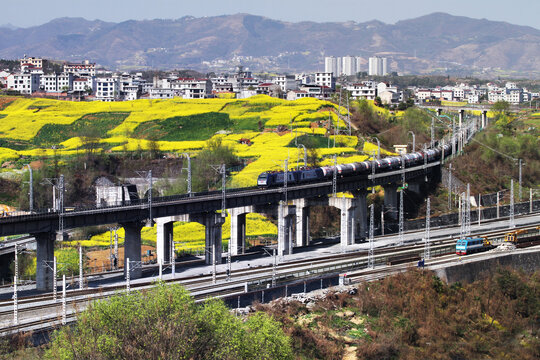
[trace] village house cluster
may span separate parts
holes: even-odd
[[[171,72],[164,76],[146,80],[141,73],[112,73],[104,69],[97,68],[95,63],[84,61],[80,63],[64,63],[62,73],[45,73],[47,60],[40,58],[24,56],[20,61],[20,71],[14,73],[0,70],[0,85],[12,91],[34,96],[53,96],[67,99],[109,101],[125,101],[143,98],[152,99],[166,99],[176,97],[187,99],[196,99],[217,97],[246,98],[261,94],[292,100],[308,97],[327,99],[333,95],[338,85],[349,92],[352,98],[374,100],[378,97],[382,103],[391,105],[407,101],[409,97],[414,97],[416,102],[427,102],[436,100],[457,101],[465,101],[473,104],[483,101],[495,102],[501,100],[514,104],[530,101],[539,95],[517,87],[516,83],[507,83],[504,89],[490,83],[484,86],[461,84],[450,87],[439,87],[431,89],[417,88],[401,89],[389,83],[370,80],[356,82],[346,80],[359,71],[361,58],[349,56],[340,58],[330,57],[325,58],[325,72],[305,73],[260,78],[240,67],[234,73],[226,73],[207,78],[187,78]],[[383,75],[387,73],[386,58],[373,57],[368,62],[370,75]]]
[[[518,104],[530,101],[534,98],[538,98],[539,94],[528,91],[526,88],[519,88],[516,83],[511,82],[507,82],[504,88],[502,88],[495,84],[491,83],[481,86],[461,84],[451,87],[439,87],[431,89],[419,88],[415,90],[415,96],[418,101],[426,101],[439,100],[467,102],[471,104],[476,104],[486,100],[490,103],[494,103],[498,101],[505,101],[511,104]]]

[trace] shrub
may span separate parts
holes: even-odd
[[[54,334],[52,343],[46,353],[46,358],[53,359],[231,359],[293,359],[290,341],[273,319],[265,314],[254,315],[243,322],[230,313],[221,300],[209,300],[201,305],[197,305],[186,290],[178,285],[166,285],[160,282],[157,286],[145,292],[136,292],[126,295],[117,295],[110,299],[92,303],[86,312],[80,314],[79,321],[72,327],[65,327]]]

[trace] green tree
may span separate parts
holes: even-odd
[[[72,327],[65,327],[54,334],[52,343],[46,353],[47,359],[232,359],[292,359],[291,341],[283,332],[277,322],[267,315],[259,314],[250,317],[244,322],[233,315],[221,300],[209,300],[201,305],[195,303],[187,291],[179,285],[159,283],[155,287],[147,291],[115,296],[109,300],[96,302],[80,315],[78,322]]]
[[[497,117],[498,118],[503,115],[506,115],[508,112],[510,108],[510,104],[506,101],[502,100],[503,101],[498,101],[494,103],[491,109],[492,111],[496,113]]]

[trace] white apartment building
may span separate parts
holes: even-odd
[[[357,57],[350,56],[346,56],[342,58],[342,74],[347,76],[351,76],[356,75],[358,71],[357,58]]]
[[[371,76],[383,76],[388,74],[387,65],[387,58],[377,57],[370,57],[368,63],[368,74]]]
[[[332,56],[333,57],[325,57],[325,73],[332,73],[334,77],[338,77],[342,72],[342,65],[341,58],[337,58]]]
[[[10,74],[7,78],[7,88],[13,90],[18,91],[22,94],[31,94],[39,90],[40,82],[40,74],[20,73],[16,73],[14,74]]]
[[[293,78],[286,76],[278,76],[274,78],[272,82],[280,87],[283,92],[285,93],[290,90],[294,90],[298,89],[298,85],[297,81]]]
[[[91,77],[87,78],[78,78],[73,80],[73,91],[81,93],[90,90],[94,91],[96,84],[95,78]]]
[[[473,104],[481,102],[480,101],[480,95],[477,93],[469,93],[467,96],[467,101],[469,104]]]
[[[523,94],[522,89],[514,88],[505,88],[507,89],[503,92],[504,98],[504,100],[512,104],[519,104],[524,101],[523,100]]]
[[[328,88],[333,89],[335,88],[335,77],[334,77],[332,72],[317,72],[319,73],[315,73],[315,83],[316,85],[328,87]]]
[[[67,73],[71,73],[77,76],[87,77],[91,77],[96,75],[96,65],[95,63],[91,63],[87,60],[82,63],[70,63],[64,64],[64,72]]]
[[[300,84],[310,84],[313,82],[313,78],[312,75],[302,73],[300,74],[295,74],[295,80]]]
[[[110,77],[106,78],[96,78],[96,99],[102,101],[114,101],[118,95],[118,84],[117,79]]]
[[[336,78],[341,75],[352,76],[356,74],[361,71],[361,64],[362,58],[354,56],[346,56],[342,57],[325,57],[325,72],[332,72]]]
[[[181,78],[171,81],[171,89],[176,91],[181,94],[184,99],[199,99],[208,97],[212,92],[212,82],[208,79]]]
[[[149,91],[149,98],[152,99],[169,99],[173,98],[176,94],[174,90],[169,88],[158,88],[152,87]]]
[[[24,56],[21,60],[20,58],[20,63],[21,69],[24,65],[28,64],[33,66],[34,67],[39,68],[43,68],[43,66],[46,61],[41,58],[31,57],[27,57],[25,54]]]
[[[346,86],[346,88],[351,94],[354,99],[361,99],[374,100],[377,95],[377,88],[371,80],[366,82],[358,83]]]
[[[47,92],[67,92],[73,90],[73,84],[74,78],[73,74],[63,73],[58,74],[52,74],[42,75],[40,78],[40,89]]]

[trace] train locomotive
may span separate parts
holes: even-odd
[[[383,159],[345,164],[341,164],[334,166],[327,166],[315,168],[304,168],[287,172],[287,184],[291,185],[322,181],[332,179],[335,171],[338,178],[362,176],[366,176],[370,174],[374,171],[377,173],[400,169],[403,161],[406,168],[420,165],[440,160],[442,158],[446,158],[452,154],[452,146],[448,144],[444,146],[440,146],[424,151],[415,152],[401,156],[387,157]],[[284,186],[285,180],[285,172],[281,171],[264,172],[259,175],[257,181],[257,186],[264,188]]]
[[[487,237],[481,237],[475,238],[467,237],[469,238],[458,239],[456,243],[456,255],[465,255],[489,250],[493,248],[491,243]]]

